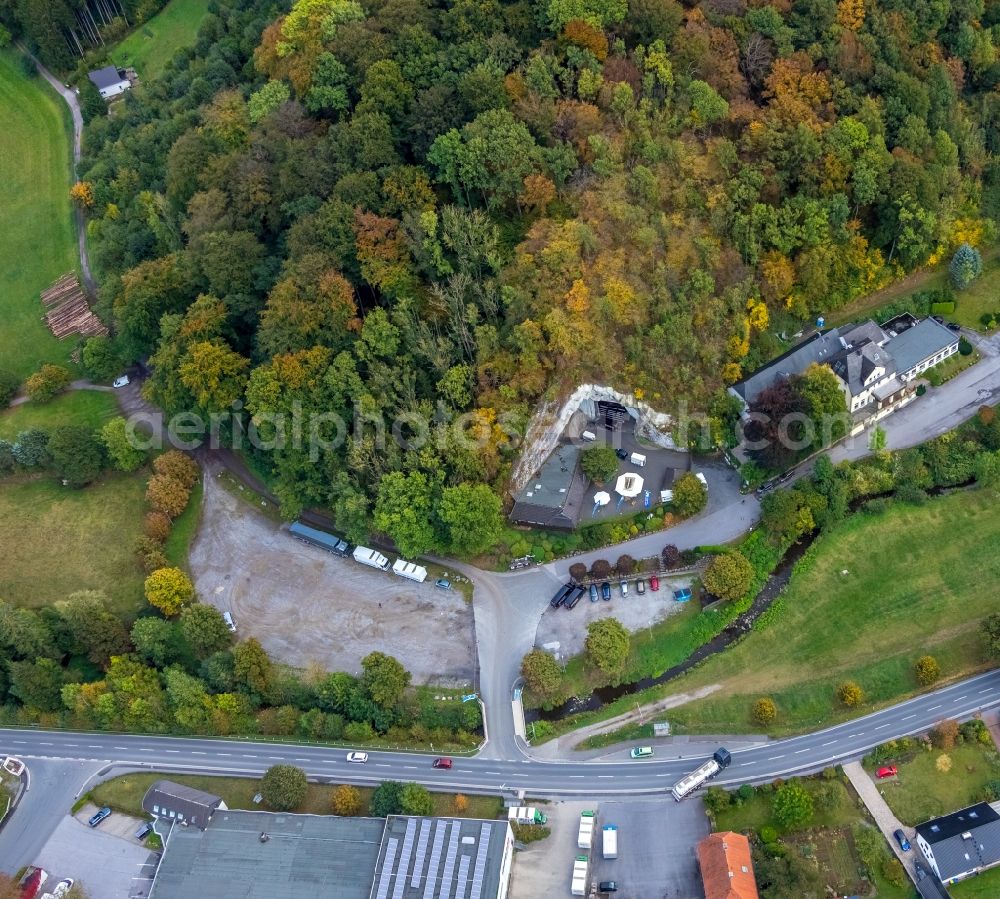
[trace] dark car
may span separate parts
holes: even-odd
[[[599,601],[599,594],[598,589],[596,585],[591,584],[589,587],[589,597],[591,602],[595,602]]]
[[[564,603],[574,588],[574,584],[565,584],[555,593],[550,602],[551,608],[556,608]]]
[[[604,893],[618,892],[618,886],[616,881],[601,881],[598,886],[598,891]]]
[[[905,852],[911,851],[911,845],[904,832],[900,829],[896,829],[893,833],[893,835],[900,847]]]
[[[612,596],[610,582],[605,582],[601,584],[601,593],[603,600],[608,601],[610,600]]]
[[[147,822],[142,824],[140,828],[136,831],[134,835],[137,840],[141,842],[152,832],[152,825]]]
[[[615,451],[617,458],[624,461],[630,457],[628,451],[622,448],[620,448]]]
[[[445,757],[434,759],[431,767],[438,769],[451,769],[453,766],[453,762],[451,758]]]
[[[564,602],[564,608],[569,610],[574,608],[586,591],[584,587],[580,585],[573,585]]]
[[[112,811],[109,807],[103,807],[88,820],[89,827],[96,827],[104,820],[111,815]]]
[[[950,330],[957,333],[961,332],[961,325],[953,322],[945,322],[945,326]]]

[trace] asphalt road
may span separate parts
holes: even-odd
[[[452,771],[434,769],[427,754],[372,751],[367,764],[347,763],[344,750],[314,745],[297,745],[208,739],[1,729],[0,751],[29,760],[73,759],[79,762],[101,761],[154,770],[257,776],[278,761],[302,767],[311,779],[321,782],[372,784],[385,780],[415,781],[440,790],[471,792],[523,789],[538,797],[663,793],[711,753],[713,746],[704,744],[700,753],[665,757],[669,744],[659,749],[659,757],[644,761],[630,761],[624,750],[596,761],[502,760],[488,757],[456,758]],[[924,731],[943,718],[964,719],[978,711],[1000,705],[1000,670],[980,675],[872,714],[814,733],[735,750],[731,767],[716,781],[723,786],[762,781],[807,772],[859,757],[876,745],[896,737]]]

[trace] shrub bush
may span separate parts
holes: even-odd
[[[261,781],[261,792],[266,803],[272,808],[279,811],[291,811],[297,808],[301,804],[305,797],[307,789],[307,782],[305,774],[300,768],[290,765],[278,764],[268,769]]]
[[[0,368],[0,409],[6,408],[15,396],[20,386],[20,382],[16,375],[9,371]]]
[[[925,686],[934,683],[940,676],[940,669],[937,661],[932,655],[924,655],[918,659],[915,665],[915,672],[918,683]]]
[[[964,336],[960,338],[958,352],[963,356],[969,356],[973,351],[973,346]]]
[[[864,699],[864,694],[860,685],[853,681],[845,681],[840,684],[837,691],[837,696],[840,702],[845,706],[851,708],[856,707],[862,703]]]
[[[753,704],[752,716],[755,723],[765,726],[774,721],[777,715],[777,708],[775,702],[769,697],[761,697]]]
[[[32,401],[42,403],[47,402],[68,387],[72,379],[72,373],[64,367],[50,364],[45,364],[25,382],[25,391]]]

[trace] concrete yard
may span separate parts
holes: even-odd
[[[637,798],[619,801],[563,801],[537,806],[549,817],[550,837],[516,852],[510,896],[514,899],[569,895],[573,860],[579,855],[589,855],[591,860],[589,880],[595,882],[613,880],[618,883],[618,893],[608,895],[632,899],[704,899],[695,851],[698,842],[709,833],[709,825],[702,802],[696,799],[678,803],[668,798]],[[588,809],[597,811],[597,835],[590,851],[578,848],[577,841],[580,813]],[[600,830],[606,824],[618,824],[618,859],[603,860]]]
[[[536,634],[535,644],[553,651],[561,659],[583,652],[588,622],[605,617],[615,617],[631,632],[650,626],[684,608],[685,604],[676,602],[673,597],[673,589],[681,586],[690,587],[694,578],[690,574],[670,578],[660,577],[660,589],[655,592],[650,589],[648,576],[641,575],[646,582],[646,593],[640,596],[635,589],[636,575],[628,579],[629,596],[622,598],[616,579],[611,578],[612,598],[607,601],[601,599],[592,603],[586,593],[572,610],[561,607],[556,609],[546,608],[540,619]]]
[[[114,814],[97,828],[91,828],[73,816],[64,816],[35,861],[51,875],[46,887],[53,887],[60,879],[71,877],[81,883],[90,899],[134,899],[148,895],[151,875],[155,869],[157,855],[139,844],[131,835],[139,823],[137,819]],[[127,839],[116,834],[126,824],[129,829]],[[88,816],[97,808],[87,805]]]
[[[189,563],[200,599],[234,615],[239,637],[255,636],[275,660],[301,668],[314,663],[325,669],[359,673],[361,659],[374,649],[394,656],[412,673],[414,683],[465,684],[473,678],[475,647],[472,607],[458,590],[442,591],[429,582],[418,584],[300,543],[287,534],[287,527],[258,512],[220,483],[218,472],[207,471],[201,525],[192,546]]]

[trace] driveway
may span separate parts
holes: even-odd
[[[909,877],[915,882],[916,877],[914,864],[921,855],[916,846],[915,830],[902,824],[890,809],[876,783],[872,780],[859,761],[843,764],[843,769],[886,839],[892,851],[903,865]],[[910,852],[903,852],[892,833],[897,829],[902,829],[913,847]]]
[[[221,473],[213,467],[206,470],[203,515],[188,560],[200,599],[234,615],[239,635],[257,637],[272,658],[300,669],[314,662],[325,670],[360,673],[361,659],[374,649],[393,655],[412,673],[414,682],[463,686],[473,680],[475,674],[473,611],[459,590],[442,591],[428,581],[421,585],[295,541],[282,523],[260,514],[219,482]]]

